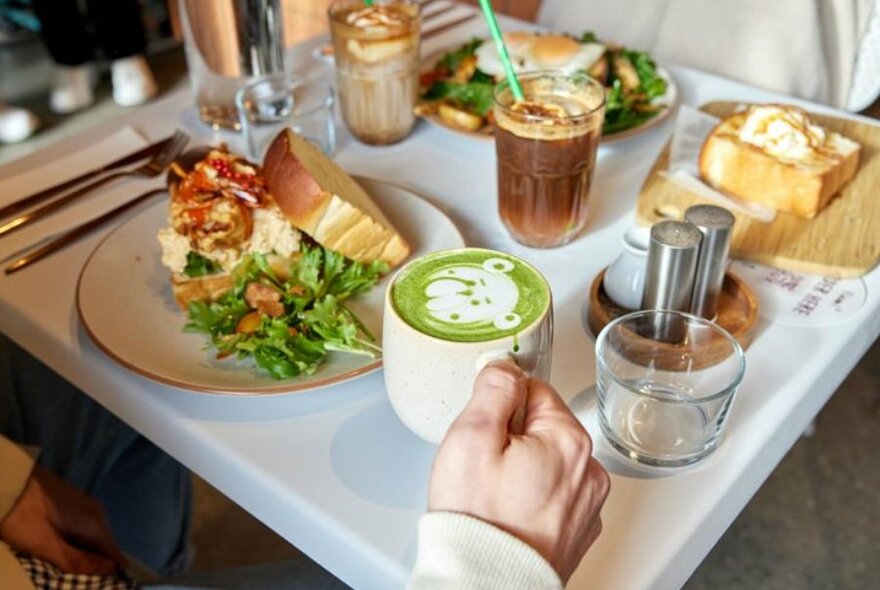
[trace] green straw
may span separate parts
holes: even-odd
[[[373,0],[364,0],[364,4],[369,7],[373,5]]]
[[[524,100],[524,95],[520,84],[515,72],[508,52],[505,44],[493,9],[489,0],[480,0],[480,5],[494,41],[498,52],[505,70],[506,76],[514,97],[518,102]]]

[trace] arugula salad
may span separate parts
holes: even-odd
[[[608,136],[640,126],[660,113],[666,107],[655,101],[667,92],[667,81],[659,74],[655,63],[648,53],[610,44],[602,44],[592,32],[588,32],[573,40],[592,49],[599,47],[597,59],[590,58],[588,62],[578,62],[577,67],[606,86],[606,103],[603,135]],[[481,59],[487,54],[479,49],[493,41],[475,38],[456,50],[448,52],[421,76],[421,101],[415,111],[421,116],[438,116],[443,123],[470,131],[491,134],[493,91],[497,77],[480,69]],[[514,61],[519,67],[529,69],[529,64],[525,58],[519,60],[511,49]]]
[[[232,271],[233,288],[215,301],[191,301],[185,331],[207,334],[220,359],[234,355],[240,358],[252,357],[258,366],[277,379],[313,374],[331,350],[377,357],[381,351],[373,336],[344,302],[351,297],[370,290],[389,269],[386,263],[365,264],[352,261],[335,252],[304,243],[299,254],[292,259],[284,277],[269,262],[265,256],[254,253],[244,256]],[[194,259],[188,261],[188,269],[195,277],[211,272],[210,264]]]

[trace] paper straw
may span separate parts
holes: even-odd
[[[480,4],[483,14],[488,25],[495,44],[505,70],[507,79],[514,97],[518,101],[524,100],[524,95],[520,84],[515,72],[508,52],[505,44],[493,9],[489,0],[480,0]]]

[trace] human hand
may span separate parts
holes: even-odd
[[[114,540],[105,515],[100,504],[59,477],[36,465],[34,471],[17,503],[0,523],[0,538],[13,548],[51,563],[66,573],[109,575],[126,566],[126,561]]]
[[[592,442],[588,434],[553,388],[544,381],[529,378],[511,361],[491,363],[477,376],[471,401],[450,428],[436,456],[429,486],[428,510],[464,513],[484,520],[514,535],[534,548],[553,566],[564,582],[571,576],[585,553],[601,532],[600,510],[609,491],[610,481],[607,472],[592,456]],[[514,424],[523,405],[525,409],[521,433]]]

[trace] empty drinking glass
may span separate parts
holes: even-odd
[[[654,466],[673,467],[694,463],[710,453],[719,443],[732,402],[745,370],[745,358],[740,344],[726,331],[710,321],[680,312],[651,310],[631,313],[614,320],[603,329],[597,340],[597,384],[601,428],[609,443],[623,454],[638,462]]]
[[[262,159],[269,145],[282,129],[289,127],[296,133],[308,139],[326,154],[332,153],[335,148],[335,126],[333,114],[334,97],[332,88],[328,84],[314,80],[302,80],[290,75],[282,74],[259,79],[241,88],[235,97],[240,123],[250,159],[258,161]]]

